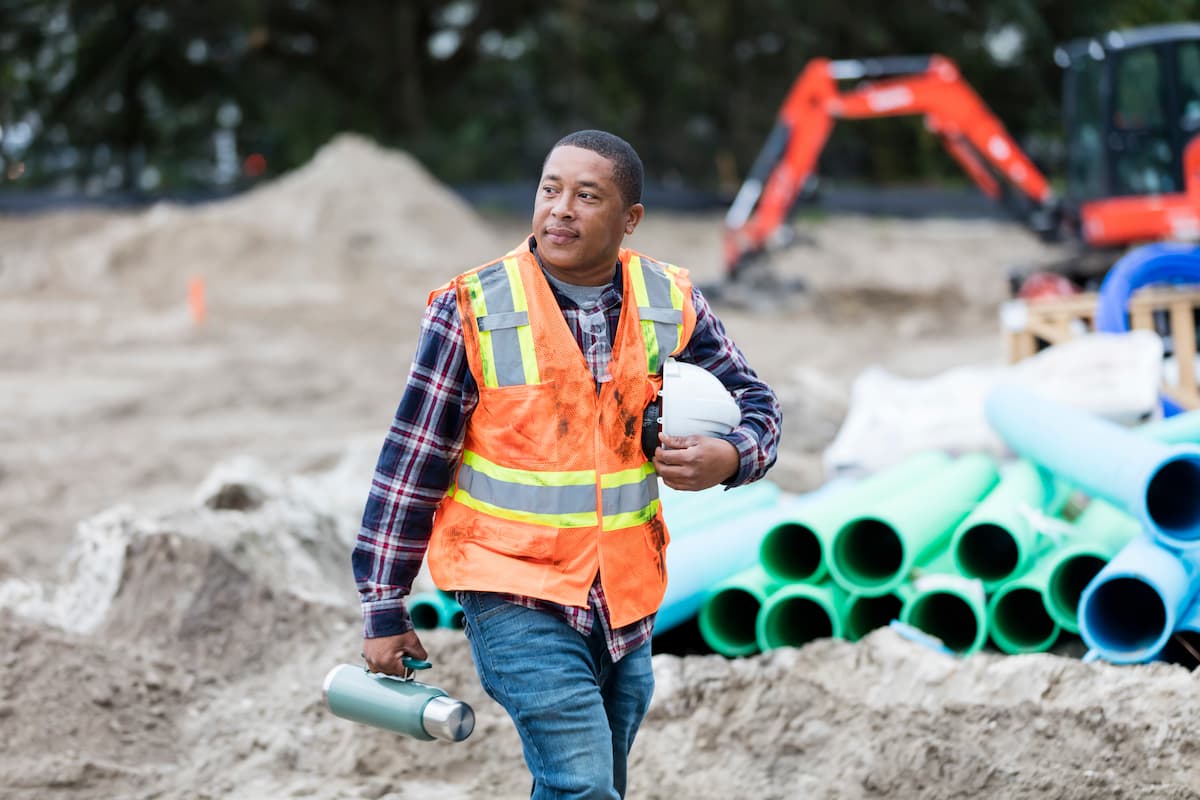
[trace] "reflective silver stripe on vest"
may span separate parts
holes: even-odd
[[[518,312],[488,313],[486,316],[477,318],[478,327],[480,331],[494,331],[509,328],[514,328],[529,324],[528,311]]]
[[[639,307],[639,315],[642,320],[653,322],[658,345],[660,364],[679,347],[680,330],[677,326],[683,324],[683,315],[681,310],[674,308],[671,297],[672,279],[660,265],[643,256],[641,262],[649,307]]]
[[[595,484],[559,486],[536,486],[505,481],[487,475],[463,463],[458,472],[457,485],[477,500],[502,508],[545,515],[596,512],[596,497]]]
[[[496,379],[499,386],[522,385],[526,383],[519,341],[516,326],[520,324],[528,324],[528,312],[516,312],[514,308],[512,290],[504,263],[500,262],[478,272],[487,309],[487,315],[478,319],[479,330],[491,332]],[[524,322],[512,324],[517,313],[525,314]]]
[[[657,474],[652,472],[637,483],[623,485],[616,487],[602,489],[602,498],[603,514],[607,517],[615,514],[635,512],[640,511],[659,497]]]
[[[681,309],[667,308],[640,307],[639,310],[639,315],[641,319],[651,321],[678,325],[683,323],[683,312]]]

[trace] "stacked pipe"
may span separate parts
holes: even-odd
[[[989,395],[985,408],[990,423],[1012,449],[1100,501],[1104,501],[1132,516],[1141,527],[1084,587],[1078,605],[1079,632],[1094,656],[1116,663],[1138,663],[1156,658],[1185,619],[1200,587],[1200,448],[1185,444],[1169,444],[1154,439],[1154,428],[1147,437],[1043,399],[1017,386],[1000,386]],[[1171,431],[1188,423],[1176,423],[1164,427]],[[1112,515],[1103,505],[1098,513]]]
[[[761,542],[758,562],[712,586],[699,608],[699,630],[711,649],[733,657],[833,636],[852,640],[897,619],[940,639],[949,650],[966,655],[980,650],[988,639],[1005,653],[1039,652],[1052,648],[1062,632],[1080,633],[1094,655],[1120,664],[1160,657],[1200,664],[1200,506],[1191,511],[1192,499],[1200,505],[1200,449],[1177,443],[1200,440],[1200,413],[1176,417],[1133,432],[1004,387],[988,399],[989,419],[1021,459],[1002,468],[984,455],[922,454],[857,483],[836,486],[754,518],[742,515],[741,540]],[[1080,499],[1080,490],[1093,499],[1067,519],[1068,498]],[[747,530],[774,516],[778,519],[763,534]],[[1105,485],[1105,472],[1119,473],[1115,485]],[[1124,484],[1140,480],[1140,492]]]

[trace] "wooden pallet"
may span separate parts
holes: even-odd
[[[1134,293],[1129,303],[1129,322],[1132,329],[1155,331],[1163,335],[1162,324],[1156,324],[1156,316],[1165,317],[1166,333],[1179,373],[1177,383],[1164,388],[1164,392],[1186,408],[1200,408],[1200,389],[1197,385],[1197,368],[1196,311],[1200,306],[1200,286],[1181,287],[1149,287]],[[1093,330],[1097,297],[1097,293],[1085,293],[1071,297],[1025,301],[1017,300],[1006,303],[1000,314],[1006,337],[1009,363],[1014,363],[1052,345]]]

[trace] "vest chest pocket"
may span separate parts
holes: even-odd
[[[533,385],[521,385],[498,387],[480,387],[480,400],[470,424],[484,432],[486,450],[502,460],[509,467],[556,468],[559,463],[560,447],[568,446],[561,440],[568,422],[557,418],[563,412],[558,409],[554,381]]]

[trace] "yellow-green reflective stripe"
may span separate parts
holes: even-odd
[[[464,450],[462,462],[477,470],[500,480],[534,486],[562,486],[583,485],[594,486],[596,481],[596,472],[589,470],[561,471],[527,471],[501,466],[485,458],[475,451]]]
[[[656,499],[651,504],[640,510],[609,515],[605,515],[602,520],[602,530],[616,530],[643,524],[654,517],[660,506],[660,501]]]
[[[638,306],[648,306],[649,302],[641,260],[639,256],[631,256],[630,261],[630,275],[634,290],[635,298]]]
[[[498,387],[491,335],[490,331],[479,331],[480,356],[485,387]],[[487,308],[482,285],[477,274],[470,274],[464,278],[472,303],[474,313],[477,318],[487,316]]]
[[[460,488],[452,493],[453,500],[481,512],[500,518],[548,527],[567,528],[596,526],[597,522],[597,515],[595,511],[561,515],[532,513],[496,506],[473,497],[466,491]]]
[[[647,360],[647,372],[652,375],[657,374],[660,368],[657,338],[653,322],[642,319],[641,324],[642,338]],[[644,272],[640,257],[632,256],[629,263],[630,269],[630,276],[634,291],[635,299],[639,309],[649,307],[649,302]]]
[[[513,511],[557,516],[596,511],[596,494],[594,484],[582,485],[535,485],[502,480],[491,476],[464,463],[459,469],[457,477],[457,488],[467,491],[476,500]]]
[[[533,337],[532,328],[527,324],[517,328],[517,333],[526,385],[535,385],[540,383],[539,371]],[[528,311],[527,301],[522,280],[519,273],[518,264],[515,258],[505,259],[504,265],[510,281],[514,311]]]
[[[615,487],[639,482],[651,475],[655,475],[653,464],[647,461],[636,467],[601,475],[601,485],[602,489]]]

